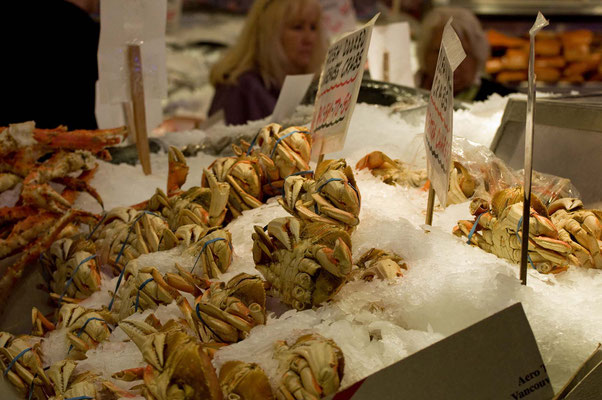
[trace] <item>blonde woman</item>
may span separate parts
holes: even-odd
[[[321,25],[321,8],[317,0],[256,0],[249,12],[245,25],[237,42],[214,66],[211,72],[210,79],[216,90],[209,113],[210,115],[223,108],[227,124],[243,124],[250,120],[262,119],[272,113],[283,82],[286,75],[319,72],[327,48]]]

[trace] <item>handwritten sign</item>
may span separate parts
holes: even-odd
[[[296,108],[301,101],[313,79],[314,74],[304,74],[302,75],[287,75],[285,79],[272,115],[271,121],[273,122],[280,123],[287,118],[291,117]]]
[[[449,19],[444,28],[435,74],[426,115],[424,140],[426,149],[428,177],[443,208],[447,205],[447,194],[449,186],[449,176],[452,164],[451,153],[453,133],[453,73],[466,56],[459,39],[457,35],[451,26],[452,18]]]
[[[382,26],[375,26],[372,35],[371,41],[368,52],[368,60],[371,77],[376,80],[386,81],[405,86],[414,87],[414,81],[411,67],[410,46],[410,30],[408,22],[401,22]],[[385,60],[388,60],[388,65],[385,65]],[[385,77],[385,73],[388,73],[388,77]]]
[[[358,25],[354,8],[351,0],[319,0],[322,7],[322,22],[325,29],[326,33],[330,39],[334,39],[347,32],[355,30]]]
[[[543,400],[553,398],[553,389],[535,339],[521,304],[519,303],[505,309],[384,369],[334,395],[333,400],[401,399],[425,400],[436,399],[458,400],[473,399]]]
[[[378,15],[361,28],[343,37],[328,49],[326,61],[321,74],[318,92],[316,98],[311,129],[314,135],[314,143],[312,147],[312,158],[316,159],[319,155],[334,152],[342,149],[361,84],[367,52],[374,23],[378,17]]]
[[[120,117],[105,115],[112,112],[122,113],[122,103],[131,101],[131,92],[129,78],[128,45],[135,44],[140,46],[143,69],[143,83],[145,92],[146,124],[150,131],[162,122],[161,100],[167,96],[166,50],[165,43],[166,15],[166,0],[153,1],[133,0],[102,0],[100,12],[101,26],[98,54],[99,78],[97,89],[97,109],[103,113],[99,121],[120,121]]]

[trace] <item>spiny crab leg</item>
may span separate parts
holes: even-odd
[[[67,152],[62,150],[57,152],[40,166],[29,173],[23,182],[22,198],[26,204],[30,204],[56,212],[61,212],[71,207],[71,203],[60,195],[49,186],[48,182],[67,175],[80,169],[87,170],[93,169],[95,165],[95,158],[90,152],[84,151]]]
[[[34,129],[33,134],[35,140],[52,148],[58,148],[74,150],[81,149],[85,149],[94,152],[99,152],[108,146],[119,144],[123,138],[127,137],[127,129],[124,127],[100,130],[76,130],[67,132],[66,127],[59,127],[55,129]]]

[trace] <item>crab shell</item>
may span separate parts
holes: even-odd
[[[195,272],[203,277],[210,278],[215,278],[227,271],[232,261],[233,253],[231,235],[229,231],[222,229],[217,229],[206,235],[188,248],[186,252],[195,256],[195,265],[192,272]]]
[[[268,155],[278,170],[278,174],[282,179],[296,172],[310,170],[309,163],[311,152],[311,137],[308,130],[303,127],[293,126],[283,130],[281,125],[273,123],[261,129],[256,140],[262,154]]]
[[[33,381],[34,395],[39,399],[45,398],[44,394],[51,393],[51,383],[42,367],[42,363],[38,343],[32,345],[28,336],[16,337],[9,333],[5,332],[0,332],[0,366],[4,372],[7,379],[23,396],[27,396]],[[10,364],[21,352],[25,353],[13,364],[10,370],[6,370]],[[25,351],[28,347],[32,350]]]
[[[281,301],[299,310],[317,306],[331,298],[347,280],[351,271],[351,241],[348,232],[335,226],[319,223],[304,224],[296,218],[289,217],[276,219],[268,224],[266,234],[261,227],[256,226],[253,236],[253,254],[256,267],[270,284],[270,293],[280,298]]]
[[[257,325],[266,323],[265,306],[266,296],[263,282],[257,277],[242,273],[232,278],[225,286],[216,282],[198,298],[195,305],[196,311],[194,319],[197,327],[200,339],[205,343],[214,341],[220,343],[234,343],[246,338],[252,328]],[[191,311],[183,310],[185,315]]]
[[[81,238],[66,238],[60,239],[54,242],[48,251],[42,254],[41,259],[42,264],[50,274],[52,278],[50,285],[51,289],[57,294],[71,298],[80,299],[86,298],[96,291],[100,290],[101,279],[97,263],[94,256],[95,250],[93,243],[87,241]],[[66,284],[70,281],[69,285]]]
[[[274,398],[270,384],[268,379],[261,367],[254,363],[245,363],[241,361],[228,361],[221,367],[219,375],[219,382],[226,399],[255,400],[273,400]]]
[[[64,304],[59,310],[59,318],[56,329],[64,328],[68,329],[66,335],[76,351],[84,352],[95,347],[98,343],[107,339],[110,335],[110,331],[107,323],[103,315],[96,311],[92,310],[88,310],[76,304]]]
[[[160,216],[147,212],[129,211],[133,209],[118,209],[107,214],[105,225],[101,227],[101,231],[96,242],[100,255],[101,262],[107,262],[119,271],[131,260],[137,259],[140,255],[167,249],[173,244],[175,240],[162,240],[163,235],[173,236],[166,221]]]
[[[276,395],[278,399],[317,399],[334,394],[339,390],[344,371],[344,358],[342,350],[338,347],[334,341],[317,334],[308,334],[298,338],[294,345],[289,346],[284,342],[276,342],[275,356],[279,361],[279,371],[282,377]]]

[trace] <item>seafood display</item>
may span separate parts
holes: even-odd
[[[540,33],[535,43],[535,72],[538,81],[554,83],[558,82],[581,83],[587,81],[602,81],[602,53],[594,46],[595,38],[594,32],[583,29],[558,33],[546,31]],[[529,49],[529,39],[508,36],[500,32],[490,30],[487,36],[494,55],[486,62],[486,71],[495,77],[496,82],[505,83],[527,81],[527,76]]]
[[[271,124],[261,129],[252,142],[233,146],[236,155],[206,162],[197,169],[198,185],[182,189],[191,170],[183,154],[172,146],[164,157],[168,162],[167,186],[123,204],[141,203],[109,209],[98,216],[75,209],[50,210],[24,200],[11,213],[33,207],[57,215],[63,227],[57,235],[43,224],[40,237],[27,233],[38,248],[39,261],[46,277],[52,313],[33,308],[31,334],[18,336],[0,331],[0,368],[23,399],[112,399],[140,397],[148,399],[316,399],[328,397],[376,371],[445,337],[441,314],[435,303],[443,290],[455,299],[450,309],[464,305],[462,295],[447,288],[449,256],[466,257],[469,252],[483,253],[470,248],[449,233],[450,225],[459,219],[459,205],[447,228],[422,229],[401,212],[412,207],[411,199],[400,199],[397,219],[387,219],[386,211],[397,206],[372,189],[386,186],[366,174],[357,174],[346,159],[325,160],[311,170],[311,137],[305,128]],[[474,221],[460,220],[452,232],[474,246],[516,263],[520,257],[522,190],[515,186],[518,174],[488,155],[477,158],[465,148],[455,153],[449,196],[452,203],[469,202]],[[558,180],[539,176],[533,182],[546,197],[532,196],[529,239],[529,261],[539,272],[553,272],[549,280],[582,269],[569,267],[602,268],[602,212],[586,209],[567,184],[556,191]],[[426,174],[378,151],[368,154],[355,165],[357,169],[367,168],[386,183],[425,188]],[[507,294],[521,291],[514,278],[496,280],[495,286],[511,285],[499,291],[490,285],[482,289],[499,303]],[[66,185],[66,192],[92,191],[90,185]],[[470,278],[455,270],[448,284]],[[475,288],[468,302],[472,305],[481,288]],[[448,248],[439,252],[438,243],[448,239]],[[527,292],[524,301],[540,301]],[[8,188],[16,178],[11,177],[2,182]],[[430,314],[425,320],[415,316],[420,313]],[[424,280],[429,273],[441,279]],[[498,267],[494,260],[484,269]]]

